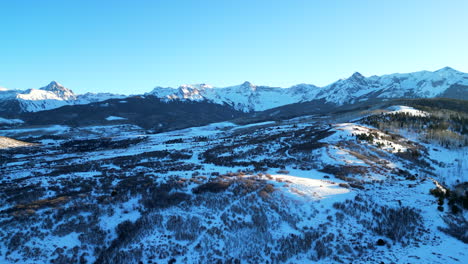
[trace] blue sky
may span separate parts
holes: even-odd
[[[37,88],[55,80],[79,93],[90,92],[141,93],[150,91],[154,86],[176,86],[186,83],[207,83],[217,86],[235,85],[247,80],[257,84],[286,87],[299,83],[310,83],[322,86],[358,71],[366,76],[398,72],[410,72],[422,70],[434,70],[448,66],[468,73],[468,1],[410,0],[375,1],[369,0],[299,0],[277,1],[250,0],[224,1],[185,0],[149,1],[89,0],[52,1],[0,0],[0,86],[19,89]]]

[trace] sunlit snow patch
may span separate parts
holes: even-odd
[[[428,113],[420,110],[418,110],[412,107],[397,105],[399,106],[392,106],[386,109],[391,111],[389,112],[387,112],[387,114],[391,114],[404,113],[414,116],[428,116]]]
[[[350,138],[356,135],[367,134],[372,134],[376,136],[373,140],[374,145],[381,144],[380,148],[387,151],[392,153],[403,152],[407,151],[407,147],[394,140],[390,140],[389,135],[385,134],[378,130],[367,127],[363,125],[359,125],[354,123],[341,123],[339,124],[334,124],[334,129],[336,133],[322,141],[327,142],[334,143],[342,141]]]
[[[332,146],[328,148],[327,153],[329,157],[336,161],[339,161],[339,164],[354,165],[356,165],[367,166],[367,165],[364,161],[359,159],[353,155],[351,153],[349,150],[335,146]]]
[[[14,139],[9,138],[0,136],[0,149],[17,147],[30,146],[34,145],[34,144],[16,140]]]
[[[279,174],[277,175],[271,175],[275,181],[279,182],[283,182],[287,183],[287,187],[290,193],[297,196],[298,195],[314,199],[321,199],[335,197],[337,195],[349,193],[350,191],[349,189],[340,187],[337,184],[330,181],[314,179],[293,176],[287,175]]]
[[[104,118],[108,121],[122,120],[126,120],[126,118],[115,116],[109,116],[106,118]]]

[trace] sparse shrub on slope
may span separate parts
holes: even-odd
[[[465,216],[458,214],[460,215],[448,215],[444,216],[444,222],[448,225],[445,227],[439,227],[439,231],[440,230],[458,239],[463,242],[468,244],[468,221],[463,217]]]
[[[357,196],[356,200],[347,200],[342,203],[335,203],[333,207],[341,211],[346,215],[355,219],[367,229],[371,231],[376,235],[384,236],[396,242],[401,242],[405,245],[410,240],[418,236],[418,227],[422,227],[422,218],[417,209],[409,207],[395,207],[381,206],[371,201],[369,197],[364,198]]]

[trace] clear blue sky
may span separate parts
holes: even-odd
[[[199,0],[154,0],[150,1],[86,0],[49,1],[45,0],[0,0],[0,86],[19,89],[38,88],[54,79],[79,93],[89,92],[141,93],[150,91],[154,86],[176,86],[186,83],[207,83],[217,86],[235,85],[247,80],[257,84],[286,87],[298,83],[310,83],[322,86],[358,71],[365,75],[432,70],[448,66],[468,73],[468,0],[390,0],[386,1],[362,0],[264,0],[209,1]]]

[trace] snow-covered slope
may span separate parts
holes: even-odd
[[[323,87],[321,91],[317,98],[323,98],[327,101],[339,104],[351,103],[374,98],[429,98],[436,97],[441,94],[455,84],[464,85],[468,85],[468,74],[460,72],[448,67],[432,72],[428,71],[422,71],[413,73],[399,74],[400,73],[380,76],[372,76],[367,78],[356,72],[350,78],[338,81],[330,85]]]
[[[392,114],[403,113],[414,116],[426,116],[429,114],[425,112],[420,110],[415,109],[412,107],[397,105],[399,106],[392,106],[387,109],[391,111],[387,113],[390,114]]]
[[[323,99],[327,102],[339,105],[358,102],[376,98],[429,98],[441,95],[454,85],[468,86],[468,74],[457,71],[448,67],[433,72],[423,71],[412,73],[365,77],[357,72],[347,79],[342,79],[324,87],[319,87],[308,84],[301,84],[286,88],[259,86],[246,82],[240,85],[221,88],[215,88],[206,84],[190,85],[183,85],[176,89],[158,87],[148,94],[171,100],[177,99],[186,100],[208,100],[222,104],[226,103],[241,111],[260,111],[289,104],[319,99]]]
[[[53,109],[66,105],[85,104],[112,99],[126,97],[123,95],[119,95],[107,93],[102,93],[96,94],[92,93],[88,93],[81,95],[77,95],[71,90],[67,88],[55,81],[52,81],[51,83],[44,87],[37,89],[30,89],[22,91],[20,90],[10,90],[3,88],[0,91],[0,102],[17,102],[22,112],[34,112]],[[8,109],[0,109],[2,111],[8,111]]]
[[[41,144],[33,148],[12,148],[24,145],[3,137],[0,189],[0,263],[236,263],[468,263],[467,224],[468,211],[454,193],[466,190],[468,144],[446,147],[426,138],[426,128],[420,131],[408,130],[411,124],[427,124],[426,116],[412,115],[412,119],[406,118],[406,125],[392,132],[367,124],[371,120],[378,120],[384,124],[401,113],[418,114],[417,110],[407,106],[395,106],[385,110],[390,112],[343,123],[336,123],[331,119],[309,116],[304,118],[242,125],[226,122],[159,133],[147,133],[143,128],[118,124],[74,127],[54,126],[1,130],[0,134],[21,140],[30,139]],[[451,196],[441,187],[451,189]],[[439,123],[447,120],[432,119]]]
[[[29,89],[25,91],[20,91],[16,94],[16,98],[20,103],[21,107],[24,111],[31,112],[53,109],[65,105],[70,104],[76,99],[76,95],[69,89],[63,86],[55,81],[52,81],[51,83],[44,87],[37,89]]]

